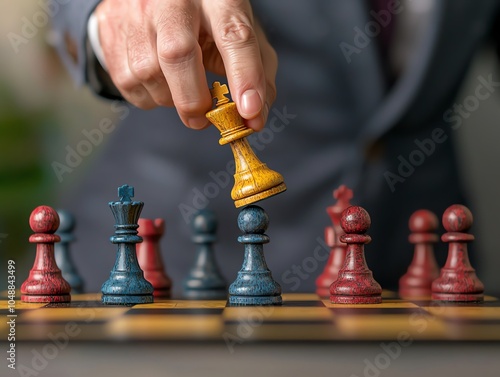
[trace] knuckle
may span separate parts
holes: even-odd
[[[156,107],[157,106],[153,103],[149,101],[142,101],[144,102],[134,103],[133,103],[135,106],[142,110],[150,110]]]
[[[162,38],[162,39],[158,47],[158,56],[161,61],[167,64],[176,64],[191,60],[196,55],[198,43],[193,38],[183,35],[170,35]]]
[[[197,116],[204,113],[203,112],[199,102],[198,101],[180,100],[176,101],[175,102],[175,106],[178,112],[184,116],[186,117],[190,117]]]
[[[131,74],[124,72],[120,72],[114,75],[113,81],[118,89],[121,91],[129,91],[133,89],[137,86],[137,80]]]
[[[153,61],[153,60],[148,57],[142,57],[140,58],[132,58],[129,62],[129,66],[132,73],[135,77],[141,81],[146,82],[152,81],[158,76],[159,72],[159,68]]]
[[[228,20],[218,26],[218,29],[221,43],[226,46],[237,45],[247,45],[256,42],[256,37],[255,32],[249,20],[243,17],[231,16]]]
[[[137,87],[127,93],[126,98],[130,103],[139,108],[144,110],[148,110],[157,107],[155,103],[144,89],[140,87]]]
[[[165,107],[173,107],[173,102],[171,97],[169,96],[158,96],[160,97],[155,97],[154,99],[157,105]]]
[[[138,94],[137,91],[132,90],[130,91],[121,91],[122,94],[125,99],[131,104],[142,110],[148,110],[153,108],[156,106],[153,101],[143,95]]]
[[[142,28],[136,27],[132,27],[129,32],[130,32],[127,43],[127,47],[128,63],[131,73],[141,81],[147,81],[153,79],[158,74],[159,66],[155,60],[154,53],[150,46],[152,45],[151,37]]]

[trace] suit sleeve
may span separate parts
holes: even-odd
[[[90,15],[101,0],[72,0],[61,4],[59,10],[52,20],[52,28],[55,35],[56,47],[59,54],[65,66],[77,84],[82,86],[86,81],[87,55],[87,25]]]
[[[52,28],[55,35],[56,48],[65,66],[73,79],[78,86],[86,84],[97,94],[106,98],[113,99],[122,99],[121,95],[113,84],[109,76],[99,63],[88,41],[87,30],[88,21],[92,13],[101,0],[72,0],[60,5],[59,10],[52,20]]]

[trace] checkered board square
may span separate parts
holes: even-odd
[[[129,306],[108,306],[101,303],[99,294],[73,295],[71,304],[29,304],[16,302],[17,339],[22,340],[47,340],[64,331],[72,340],[91,341],[116,341],[133,340],[156,341],[228,341],[232,342],[315,341],[379,341],[407,339],[431,341],[483,341],[500,340],[500,301],[492,297],[487,297],[484,303],[465,304],[461,303],[439,303],[425,300],[417,301],[400,300],[391,292],[385,292],[382,304],[370,305],[341,305],[322,300],[314,294],[283,294],[283,306],[245,307],[228,307],[226,300],[157,300],[152,304]],[[7,301],[0,301],[0,314],[8,315]],[[6,330],[6,324],[1,323],[0,331]]]

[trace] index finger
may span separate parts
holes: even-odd
[[[249,1],[239,0],[230,1],[218,0],[210,2],[212,15],[209,19],[212,35],[224,63],[227,77],[233,100],[237,105],[240,115],[246,119],[253,119],[260,116],[265,107],[266,91],[266,85],[265,76],[259,44],[253,24],[253,16]]]
[[[209,124],[204,114],[211,108],[212,100],[207,85],[201,50],[198,40],[199,24],[199,11],[192,1],[177,0],[167,4],[156,19],[158,57],[161,69],[169,86],[174,104],[183,122],[191,128],[199,129]]]

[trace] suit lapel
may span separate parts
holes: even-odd
[[[440,22],[445,13],[445,9],[448,2],[447,0],[437,0],[435,6],[435,10],[430,14],[429,27],[422,37],[422,39],[418,46],[418,52],[405,70],[373,114],[361,131],[360,140],[363,144],[375,140],[396,124],[402,117],[413,101],[428,70],[435,50],[440,28]]]
[[[344,73],[348,79],[349,86],[352,93],[357,93],[354,97],[357,122],[361,123],[375,111],[384,97],[386,90],[386,80],[379,49],[375,40],[370,38],[368,43],[365,47],[361,47],[359,54],[352,54],[349,61],[345,56],[339,57],[335,64],[339,64],[344,68]],[[359,30],[365,31],[365,27],[369,22],[373,22],[373,19],[369,12],[371,8],[366,0],[360,1],[338,1],[328,2],[331,14],[336,14],[335,24],[336,26],[336,39],[332,47],[338,55],[340,44],[346,42],[358,46],[352,39],[359,35]]]

